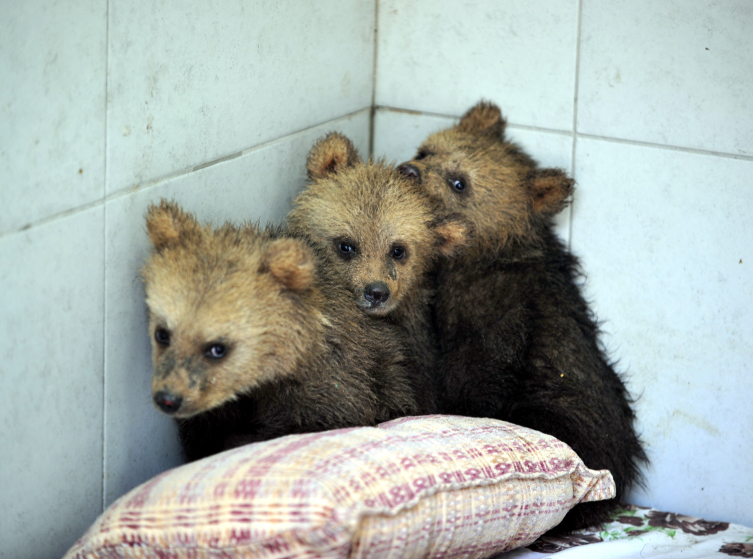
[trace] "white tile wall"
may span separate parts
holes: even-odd
[[[452,126],[457,123],[458,117],[434,115],[408,111],[398,111],[379,107],[375,112],[374,122],[373,145],[373,157],[384,157],[387,161],[397,164],[410,159],[416,154],[418,146],[431,134]]]
[[[580,64],[578,132],[664,144],[753,156],[753,32],[753,4],[748,0],[667,0],[660,2],[648,0],[583,0],[582,35]]]
[[[103,210],[100,206],[0,239],[0,376],[3,385],[0,398],[0,558],[61,557],[101,511],[102,492],[103,390]]]
[[[370,1],[331,0],[302,4],[293,0],[232,1],[217,5],[198,0],[137,3],[113,0],[110,4],[108,87],[108,194],[232,154],[267,141],[370,106],[372,98],[374,9]]]
[[[351,138],[362,154],[368,153],[369,109],[350,117],[330,122],[251,150],[238,158],[178,177],[115,199],[107,203],[107,256],[105,267],[107,286],[106,341],[105,500],[107,505],[128,490],[159,472],[180,463],[180,453],[173,421],[153,407],[150,392],[152,368],[144,290],[138,273],[150,250],[143,219],[148,205],[162,198],[174,199],[201,220],[218,224],[228,221],[281,221],[289,209],[292,199],[305,183],[305,163],[308,152],[316,139],[331,130],[338,130]]]
[[[0,20],[0,209],[0,234],[101,198],[104,192],[104,131],[106,48],[106,0],[77,0],[61,3],[44,0],[30,0],[22,2],[3,2]]]
[[[628,375],[633,393],[640,397],[636,405],[640,426],[653,463],[648,472],[648,492],[635,495],[638,502],[666,510],[731,521],[753,523],[750,504],[750,464],[753,457],[753,406],[748,405],[748,395],[753,393],[753,272],[753,225],[749,219],[753,212],[753,161],[580,138],[576,166],[580,187],[574,210],[572,243],[588,274],[588,291],[608,334],[606,340]]]
[[[753,7],[743,0],[646,2],[581,0],[580,22],[577,5],[557,3],[405,2],[379,1],[374,151],[399,161],[410,156],[426,135],[447,125],[483,96],[497,102],[510,119],[509,134],[544,165],[569,168],[577,182],[572,222],[572,246],[583,256],[591,298],[606,323],[606,342],[632,375],[630,386],[642,396],[636,407],[654,465],[647,470],[648,492],[634,492],[633,499],[642,504],[753,525],[753,515],[747,502],[753,488],[745,469],[753,456],[753,440],[747,432],[751,413],[740,395],[751,391],[751,275],[744,271],[753,238],[746,220],[751,208],[753,90]],[[557,230],[566,238],[570,223],[567,211],[561,215]]]
[[[519,145],[543,167],[557,167],[563,169],[568,173],[572,173],[572,150],[573,138],[571,134],[555,133],[544,131],[513,127],[508,127],[506,131],[506,137],[511,141]]]
[[[481,98],[491,99],[504,106],[512,123],[572,131],[573,121],[578,18],[578,0],[537,1],[513,0],[502,2],[495,0],[460,1],[448,0],[379,0],[378,10],[376,105],[450,115],[460,114]]]
[[[126,490],[180,460],[173,422],[152,409],[149,393],[150,362],[142,287],[137,273],[147,249],[142,215],[148,202],[169,194],[207,220],[281,218],[303,182],[305,157],[315,138],[334,128],[346,132],[368,156],[373,77],[375,5],[371,2],[330,0],[309,4],[246,1],[207,8],[200,2],[153,6],[111,2],[77,2],[62,8],[47,1],[4,5],[0,31],[0,201],[0,281],[3,288],[1,377],[11,387],[0,394],[1,479],[14,481],[0,496],[0,558],[59,557],[109,503]]]
[[[647,493],[633,494],[639,503],[753,525],[747,498],[753,491],[746,467],[753,459],[749,397],[751,390],[751,232],[753,41],[750,37],[751,7],[745,0],[593,1],[324,0],[312,3],[235,0],[207,7],[203,2],[130,4],[117,0],[74,0],[63,5],[43,0],[3,4],[0,35],[0,373],[5,388],[0,393],[0,479],[7,481],[0,492],[0,559],[58,557],[114,497],[178,460],[173,425],[149,403],[149,352],[139,268],[148,248],[142,217],[148,203],[170,195],[206,220],[280,218],[303,179],[304,157],[315,137],[334,127],[351,134],[365,156],[371,139],[375,154],[402,162],[428,134],[449,124],[482,97],[499,103],[511,123],[507,132],[544,165],[568,168],[577,179],[572,240],[589,276],[589,291],[608,332],[607,342],[632,377],[640,423],[653,460]],[[377,107],[370,139],[368,110],[373,98]],[[558,231],[567,237],[569,213],[562,213]],[[632,145],[636,142],[677,146],[680,150]],[[739,157],[704,156],[699,150]]]

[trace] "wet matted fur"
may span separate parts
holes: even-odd
[[[532,159],[504,137],[505,121],[496,105],[482,102],[468,111],[458,125],[430,136],[419,149],[416,158],[400,166],[400,170],[436,200],[443,214],[460,214],[471,223],[474,236],[467,250],[441,262],[434,311],[440,344],[441,412],[502,419],[553,435],[571,446],[591,469],[610,469],[617,484],[617,499],[580,505],[568,514],[560,529],[575,529],[604,522],[629,487],[640,478],[638,463],[647,459],[635,430],[630,395],[599,344],[597,323],[580,291],[582,276],[577,259],[569,252],[552,230],[552,217],[566,206],[574,182],[560,169],[540,169]]]
[[[431,305],[434,292],[434,271],[436,258],[440,253],[448,255],[457,250],[465,239],[463,223],[451,218],[437,220],[433,201],[411,181],[383,161],[363,161],[350,140],[341,134],[334,132],[318,140],[312,148],[307,161],[309,183],[296,199],[286,221],[292,232],[307,238],[318,248],[328,264],[342,274],[350,291],[353,305],[376,320],[385,320],[400,327],[409,348],[409,359],[413,367],[415,389],[422,413],[436,412],[435,379],[437,346],[431,318]]]
[[[329,267],[319,262],[315,251],[302,240],[290,237],[281,229],[226,225],[217,229],[199,224],[196,219],[173,203],[164,201],[149,208],[146,227],[155,250],[141,271],[146,285],[154,363],[152,390],[156,405],[177,419],[186,455],[192,460],[243,444],[290,434],[377,423],[418,411],[405,362],[405,350],[395,326],[370,319],[351,304],[350,294]]]

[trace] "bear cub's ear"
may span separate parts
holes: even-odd
[[[558,213],[565,208],[574,190],[574,180],[567,176],[563,170],[555,168],[535,170],[529,178],[529,182],[532,199],[533,211],[538,214],[552,216]]]
[[[309,178],[313,180],[323,178],[335,173],[345,168],[354,166],[362,160],[350,139],[340,133],[332,132],[317,141],[310,151],[307,161],[307,170]]]
[[[498,106],[490,102],[481,101],[465,113],[456,127],[457,130],[463,132],[490,136],[499,139],[503,137],[506,125],[506,122]]]
[[[315,262],[312,250],[302,242],[296,239],[288,238],[282,238],[274,241],[268,246],[264,261],[265,267],[278,282],[286,289],[296,292],[303,292],[313,284],[315,273]]]
[[[467,221],[459,214],[451,214],[433,222],[431,227],[435,234],[437,241],[437,248],[440,254],[447,256],[451,256],[460,252],[465,248],[470,245],[475,235],[475,230],[472,224]]]
[[[201,227],[192,215],[185,212],[174,202],[169,202],[163,199],[158,206],[153,204],[148,209],[146,220],[148,234],[155,249],[159,252],[170,246],[177,245],[188,237],[200,231]]]

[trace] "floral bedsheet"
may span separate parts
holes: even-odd
[[[734,557],[753,558],[753,528],[725,522],[713,521],[631,505],[613,516],[613,521],[606,525],[602,531],[581,531],[558,537],[543,536],[525,548],[498,555],[493,559],[546,559],[545,555],[557,554],[557,559],[616,559],[660,557],[664,559],[717,558]]]

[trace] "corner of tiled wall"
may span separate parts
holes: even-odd
[[[4,389],[0,393],[1,479],[8,481],[0,494],[0,558],[60,557],[109,503],[129,489],[181,461],[173,422],[152,407],[150,393],[151,360],[140,268],[148,251],[143,218],[147,205],[165,196],[176,200],[203,221],[281,220],[305,179],[305,157],[314,140],[333,128],[348,134],[364,154],[369,148],[373,86],[374,3],[331,0],[313,3],[250,1],[217,6],[191,0],[180,5],[130,4],[114,0],[79,0],[65,5],[41,0],[6,5],[0,24],[0,192],[0,287],[3,303],[0,326]]]
[[[149,403],[149,352],[139,268],[148,249],[142,219],[148,203],[170,196],[207,221],[281,218],[304,179],[304,158],[313,140],[333,127],[350,135],[362,152],[398,161],[409,158],[426,134],[450,125],[481,97],[498,102],[509,121],[508,134],[543,164],[571,171],[579,184],[571,214],[563,214],[557,228],[581,257],[588,277],[587,291],[604,323],[605,338],[637,397],[638,423],[652,458],[647,492],[632,495],[638,503],[753,525],[747,498],[753,491],[746,469],[753,446],[753,407],[743,403],[753,389],[750,365],[753,342],[751,183],[753,172],[753,71],[749,30],[753,9],[746,0],[673,0],[665,3],[580,0],[541,1],[365,0],[308,3],[249,1],[212,8],[195,0],[174,7],[96,0],[60,4],[38,0],[7,5],[0,23],[0,262],[2,377],[5,389],[0,392],[0,479],[13,480],[0,494],[0,557],[59,557],[113,498],[179,460],[173,425]]]
[[[507,134],[543,164],[571,171],[578,185],[570,213],[562,214],[556,228],[580,257],[587,277],[586,292],[603,325],[604,339],[637,400],[638,426],[653,462],[646,470],[647,489],[630,495],[639,504],[711,518],[753,524],[749,500],[753,487],[746,472],[753,447],[753,408],[739,398],[753,390],[750,361],[753,333],[753,227],[749,218],[753,211],[753,95],[753,40],[750,33],[753,6],[745,0],[636,1],[563,0],[559,2],[418,0],[379,0],[374,153],[397,161],[407,159],[429,133],[451,125],[467,109],[482,97],[498,103],[509,121]]]
[[[453,124],[461,114],[481,99],[494,101],[500,106],[508,122],[507,135],[526,149],[543,165],[572,170],[574,105],[573,96],[576,77],[576,51],[578,28],[578,1],[542,2],[494,2],[490,0],[468,4],[450,0],[405,2],[398,0],[380,0],[378,4],[377,69],[375,92],[374,155],[397,161],[409,159],[427,135]],[[569,239],[570,212],[558,216],[557,229],[562,237]]]

